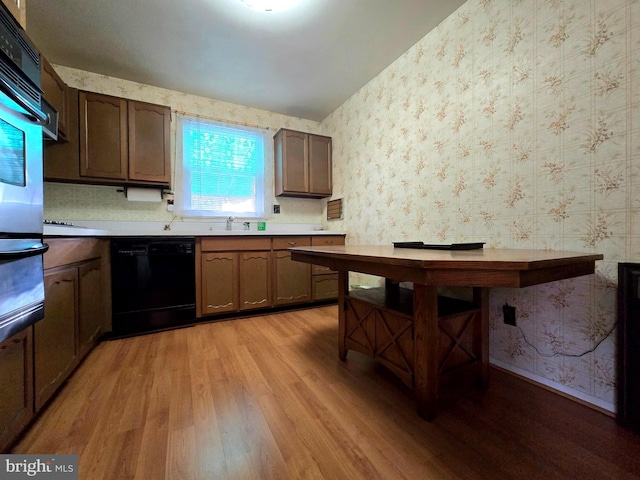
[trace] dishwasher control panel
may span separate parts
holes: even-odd
[[[194,254],[195,248],[195,239],[189,238],[184,238],[167,240],[149,239],[129,239],[124,239],[112,240],[112,255],[121,256],[138,256],[161,255],[190,255]]]

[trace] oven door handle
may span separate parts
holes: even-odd
[[[39,125],[46,125],[50,123],[50,116],[32,105],[10,85],[7,81],[0,77],[0,90],[8,96],[21,107],[28,112],[28,114],[20,113],[33,123]]]
[[[16,250],[0,251],[0,260],[16,260],[30,257],[44,254],[49,248],[49,244],[37,243],[32,245],[27,248]]]

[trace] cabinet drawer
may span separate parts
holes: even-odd
[[[311,237],[273,237],[273,250],[284,250],[293,247],[311,246]]]
[[[312,265],[312,275],[323,275],[337,273],[337,271],[333,270],[328,267],[317,265]]]
[[[43,257],[44,268],[48,269],[95,258],[100,258],[108,248],[109,241],[95,238],[81,237],[76,238],[47,238],[45,242],[49,245],[49,249]]]
[[[208,251],[250,251],[271,250],[271,239],[263,237],[244,237],[210,237],[201,239],[201,248],[203,252]]]
[[[313,236],[311,240],[311,246],[322,246],[341,245],[345,245],[345,237],[343,236],[331,235],[323,236]]]

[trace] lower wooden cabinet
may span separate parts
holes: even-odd
[[[239,310],[247,310],[269,307],[272,305],[271,294],[271,256],[269,251],[262,251],[258,252],[243,252],[239,254]]]
[[[29,423],[32,419],[34,414],[33,393],[33,364],[32,328],[31,326],[0,343],[0,452],[6,452],[8,447]]]
[[[82,358],[93,348],[102,332],[104,317],[104,300],[102,277],[103,277],[102,262],[101,258],[83,264],[78,267],[79,285],[78,347],[79,349],[79,356]]]
[[[97,259],[70,266],[48,269],[45,273],[45,318],[34,325],[35,401],[36,412],[46,403],[68,377],[71,372],[95,344],[102,329],[103,316],[101,260]]]
[[[201,289],[202,297],[201,306],[203,314],[212,314],[229,312],[238,310],[238,254],[233,252],[206,252],[201,257],[201,266],[202,270],[201,281]]]
[[[78,269],[73,267],[63,268],[45,272],[45,318],[34,325],[34,342],[35,350],[34,354],[35,374],[35,407],[38,411],[57,390],[68,376],[77,363],[78,353],[76,337],[78,318]]]
[[[199,239],[196,245],[196,252],[200,260],[197,270],[198,283],[197,292],[197,315],[199,316],[270,307],[272,303],[271,299],[270,262],[271,239],[262,237],[210,237]]]
[[[292,261],[288,248],[298,246],[321,245],[344,244],[344,235],[327,235],[317,237],[301,236],[253,237],[249,236],[209,237],[199,237],[196,244],[197,264],[197,317],[203,316],[307,303],[314,301],[337,299],[337,273],[326,269],[312,272],[311,265],[300,262]]]
[[[33,325],[0,343],[0,452],[6,452],[41,409],[60,387],[97,342],[107,319],[111,319],[109,267],[109,241],[93,238],[46,238],[49,249],[43,257],[45,272],[45,317]]]
[[[109,282],[105,275],[109,268],[103,268],[104,262],[108,262],[108,241],[90,238],[84,239],[46,239],[51,249],[44,255],[45,275],[45,318],[33,325],[34,365],[34,393],[35,411],[40,410],[55,393],[96,343],[103,330],[106,318],[110,318],[107,299]]]
[[[327,267],[316,265],[312,265],[312,297],[314,301],[334,299],[338,299],[338,277],[337,272],[332,270]],[[345,241],[345,236],[318,236],[312,238],[311,246],[321,246],[344,245]]]
[[[291,255],[287,248],[308,246],[312,243],[310,237],[279,237],[273,239],[274,259],[274,305],[279,306],[306,302],[311,301],[311,265],[306,263],[298,262],[291,260]]]
[[[333,274],[313,275],[312,280],[312,296],[313,300],[323,300],[336,299],[338,296],[338,275],[334,272]]]

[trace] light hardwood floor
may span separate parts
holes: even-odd
[[[439,415],[430,423],[416,415],[411,393],[375,361],[352,351],[344,364],[337,359],[337,306],[331,306],[215,323],[102,343],[93,351],[30,430],[13,449],[14,453],[79,453],[79,471],[81,480],[122,479],[333,479],[582,479],[640,479],[640,437],[618,427],[612,418],[499,371],[492,370],[490,387],[484,394],[470,386],[442,388]]]

